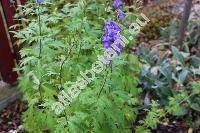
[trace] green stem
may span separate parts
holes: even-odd
[[[183,100],[178,103],[181,104],[186,101],[191,97],[197,94],[198,93],[192,93],[187,97],[183,99]]]
[[[72,45],[69,50],[68,54],[65,60],[61,63],[60,71],[59,74],[60,72],[59,79],[61,87],[61,90],[63,88],[62,79],[62,73],[65,62],[67,61],[71,53],[72,49],[74,45]]]
[[[38,18],[39,32],[39,38],[40,36],[39,41],[39,58],[41,58],[42,48],[42,42],[41,38],[42,34],[42,30],[41,27],[42,29],[41,20],[40,7],[40,5],[38,5]]]
[[[41,87],[41,82],[39,85],[38,91],[39,90],[40,99],[41,103],[43,100]]]
[[[110,72],[112,75],[113,69],[112,60],[110,63]],[[109,85],[109,92],[111,92],[111,87]],[[110,82],[112,80],[112,76],[110,76]]]
[[[107,69],[107,64],[106,67],[106,74],[104,78],[104,81],[101,87],[99,94],[98,93],[98,98],[99,98],[101,93],[102,93],[104,87],[107,80],[108,74],[109,73]]]
[[[41,58],[42,46],[42,42],[41,38],[42,34],[41,23],[40,8],[40,6],[38,3],[38,19],[39,33],[39,60]],[[40,100],[43,101],[42,95],[41,84],[41,82],[38,89],[39,90]]]

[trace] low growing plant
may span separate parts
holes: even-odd
[[[200,24],[200,19],[191,19],[193,20],[189,20],[188,25],[186,31],[186,36],[184,42],[184,47],[187,52],[190,52],[194,54],[198,54],[198,48],[200,36],[199,31]],[[180,23],[178,19],[174,19],[169,26],[162,28],[161,29],[161,38],[165,41],[170,41],[170,43],[174,44],[177,39],[178,32],[180,24]]]
[[[156,100],[156,99],[160,100],[160,103],[168,106],[168,111],[176,115],[183,115],[187,114],[189,108],[199,111],[199,105],[194,101],[194,97],[196,100],[200,97],[198,91],[194,92],[199,86],[197,85],[198,83],[200,73],[200,58],[194,55],[185,52],[179,51],[176,47],[172,46],[171,51],[169,50],[159,53],[158,49],[154,48],[150,52],[145,45],[142,45],[137,53],[141,57],[141,61],[145,63],[144,64],[141,71],[140,78],[140,84],[145,91],[146,92],[144,100],[144,108],[150,104],[150,95],[153,95],[153,99]]]

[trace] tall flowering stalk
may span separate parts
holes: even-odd
[[[103,33],[102,40],[103,47],[107,50],[107,49],[111,48],[111,46],[116,40],[120,40],[120,35],[121,37],[120,33],[122,30],[120,26],[114,21],[112,20],[108,20],[105,25],[104,28],[105,32]],[[122,0],[114,0],[113,4],[113,8],[118,12],[117,17],[119,20],[123,20],[124,19],[126,15],[121,9],[123,4]],[[123,49],[123,47],[120,43],[119,41],[119,43],[115,45],[121,50],[116,52],[119,54],[117,55],[120,55]]]
[[[116,19],[111,19],[104,23],[101,22],[114,14],[109,10],[102,10],[105,4],[103,0],[86,2],[79,0],[75,0],[72,6],[69,1],[57,0],[47,0],[47,1],[35,0],[36,6],[32,6],[27,2],[24,9],[27,10],[19,14],[21,20],[23,17],[32,23],[25,27],[20,28],[17,34],[22,45],[27,42],[33,42],[33,46],[29,47],[24,47],[21,52],[23,58],[19,67],[23,74],[20,78],[20,87],[24,93],[24,99],[28,101],[29,107],[23,115],[24,129],[28,132],[68,132],[72,133],[91,132],[97,133],[102,132],[118,133],[123,132],[131,132],[128,122],[135,120],[137,113],[137,108],[132,107],[137,104],[131,102],[133,97],[132,92],[138,92],[137,85],[138,78],[133,75],[133,71],[139,73],[139,68],[137,68],[138,60],[128,53],[124,53],[125,56],[118,61],[112,61],[116,56],[121,54],[126,43],[122,35],[122,26],[117,23]],[[94,61],[97,54],[105,47],[105,54],[99,56],[97,61],[91,65],[91,61]],[[99,42],[100,34],[102,37],[102,47],[96,46]],[[53,11],[54,8],[59,9],[64,6],[63,10]],[[39,50],[39,45],[41,46],[40,53],[41,58],[38,58]],[[35,15],[25,15],[28,11]],[[94,19],[97,15],[101,15],[100,18]],[[102,26],[105,32],[102,34]],[[34,9],[39,7],[39,11]],[[79,49],[78,45],[81,45],[81,49]],[[92,68],[89,70],[84,70],[87,68]],[[117,40],[122,41],[118,44]],[[34,31],[36,27],[37,32]],[[20,37],[25,36],[24,39]]]
[[[118,24],[114,21],[110,19],[110,20],[107,21],[104,26],[104,31],[105,31],[102,36],[102,42],[103,46],[107,52],[108,51],[110,50],[108,49],[112,48],[113,43],[114,44],[116,44],[114,45],[118,47],[118,50],[116,51],[119,56],[122,53],[123,49],[123,45],[121,43],[123,42],[118,42],[118,40],[121,40],[121,36],[120,34],[122,30],[119,24]],[[103,90],[106,83],[108,74],[108,69],[107,71],[108,66],[106,66],[106,70],[107,72],[104,78],[104,80],[99,93],[98,95],[98,99],[99,98],[102,91]],[[116,10],[120,8],[123,4],[124,3],[120,0],[115,0],[113,4],[113,6]],[[122,20],[125,16],[121,10],[120,14],[117,15],[118,19]],[[112,63],[110,63],[111,72],[112,74]]]

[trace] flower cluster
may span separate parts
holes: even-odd
[[[120,33],[122,30],[120,26],[114,21],[112,20],[108,20],[105,25],[104,28],[105,31],[102,37],[102,42],[103,46],[106,50],[110,48],[111,48],[112,44],[115,43],[115,44],[118,48],[119,50],[117,52],[118,55],[122,53],[123,47],[120,41],[117,41],[121,39],[120,37],[121,37]],[[124,19],[126,15],[121,9],[123,4],[122,0],[114,0],[113,6],[114,8],[117,12],[117,17],[118,19],[122,20]]]
[[[120,8],[123,4],[122,0],[114,0],[113,7],[116,9]]]
[[[102,43],[104,48],[106,49],[111,48],[112,44],[116,42],[116,40],[120,40],[121,35],[120,34],[120,33],[122,30],[120,26],[114,21],[112,20],[108,20],[105,25],[104,28],[105,31],[102,37]],[[114,44],[121,50],[117,52],[118,54],[118,55],[122,52],[123,48],[123,47],[120,43],[119,41],[117,44]]]
[[[122,0],[114,0],[113,6],[117,13],[117,17],[119,20],[123,20],[124,19],[126,15],[121,9],[123,4]]]

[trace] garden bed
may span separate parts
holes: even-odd
[[[26,132],[21,130],[23,130],[22,113],[27,109],[27,103],[20,100],[16,100],[18,101],[13,102],[8,106],[0,112],[0,133],[24,133]],[[180,118],[169,115],[166,117],[169,118],[169,122],[167,123],[159,124],[157,129],[156,130],[152,130],[152,133],[199,133],[200,128],[195,130],[189,127],[185,121],[185,118]],[[139,116],[140,118],[144,117],[145,112],[142,112],[142,110]],[[194,116],[200,118],[200,114],[199,116]],[[200,119],[199,118],[199,123],[200,121]],[[194,132],[191,132],[192,131]]]
[[[15,16],[25,19],[26,26],[19,29],[15,34],[19,39],[18,44],[23,46],[21,53],[22,58],[17,69],[22,73],[19,79],[19,86],[24,94],[24,99],[29,104],[20,101],[10,104],[7,108],[2,111],[0,119],[1,128],[2,132],[22,132],[19,130],[25,130],[32,133],[61,132],[77,133],[81,132],[86,133],[90,132],[99,133],[128,133],[132,132],[141,133],[199,133],[200,129],[200,59],[198,56],[199,48],[198,50],[200,36],[198,31],[199,21],[194,17],[195,20],[182,19],[180,24],[181,15],[175,15],[168,10],[163,10],[163,5],[156,7],[161,13],[154,11],[148,17],[143,13],[137,13],[140,11],[138,6],[129,7],[120,0],[106,2],[98,1],[77,1],[70,3],[61,0],[60,3],[53,3],[40,0],[36,2],[25,4],[21,13]],[[182,32],[185,38],[179,46],[176,46],[176,41],[182,36]],[[184,11],[185,15],[186,9],[192,6],[185,6]],[[191,5],[190,0],[184,5]],[[186,28],[180,25],[187,23]],[[185,29],[179,34],[179,29]]]

